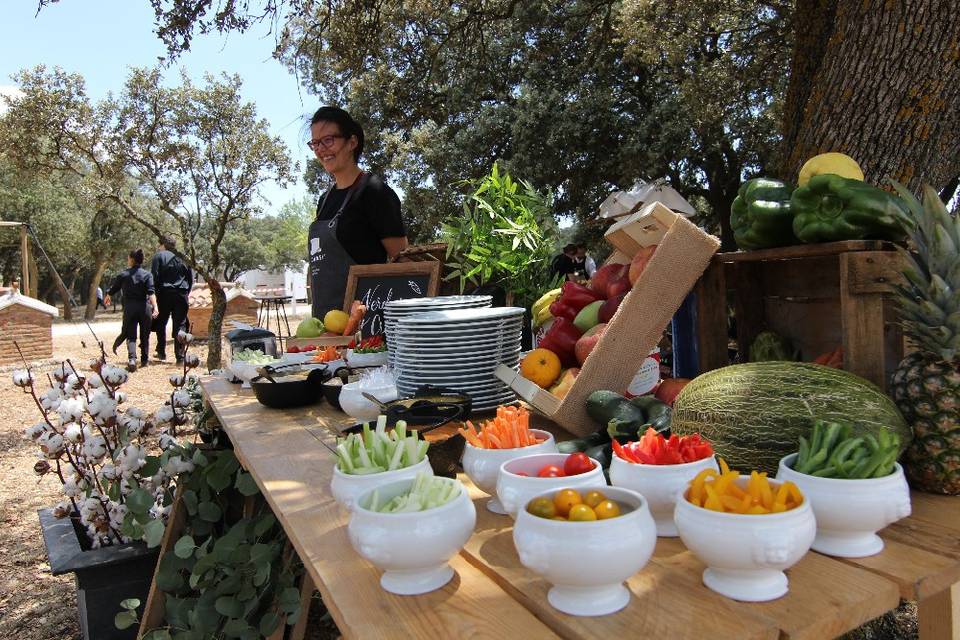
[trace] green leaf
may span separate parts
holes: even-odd
[[[231,485],[231,475],[220,468],[213,469],[211,466],[212,472],[206,476],[207,482],[212,489],[219,493]]]
[[[160,460],[159,456],[145,456],[145,464],[138,472],[141,477],[153,477],[160,469]]]
[[[208,462],[206,457],[203,454],[201,450],[198,449],[193,452],[192,460],[196,466],[206,466]]]
[[[187,535],[182,537],[175,543],[174,554],[178,557],[185,559],[190,557],[196,547],[194,540],[191,536]]]
[[[253,578],[253,584],[258,587],[263,585],[269,579],[271,571],[271,564],[265,564],[257,567],[256,572]]]
[[[143,640],[172,640],[172,638],[169,631],[165,629],[156,629],[149,632],[143,636]]]
[[[250,628],[246,621],[242,619],[231,619],[224,624],[223,629],[224,634],[229,637],[239,637]]]
[[[127,610],[136,610],[140,606],[141,602],[138,598],[129,598],[122,601],[121,600],[120,607]]]
[[[269,611],[260,618],[259,630],[262,636],[267,637],[271,635],[278,627],[280,622],[279,616],[274,611]]]
[[[218,505],[212,502],[201,502],[198,507],[198,512],[201,519],[210,522],[218,522],[222,516],[222,510]]]
[[[186,507],[189,515],[197,515],[198,497],[195,491],[191,490],[186,490],[181,494],[181,499]]]
[[[273,554],[274,546],[268,544],[258,543],[251,546],[250,557],[250,561],[255,564],[259,565],[270,560]]]
[[[255,537],[259,538],[269,531],[272,526],[276,523],[276,518],[271,514],[264,514],[255,523],[253,532]]]
[[[234,596],[220,596],[215,603],[215,608],[218,613],[229,618],[236,618],[242,615],[243,611],[243,606]]]
[[[252,475],[247,472],[240,472],[237,477],[236,483],[236,487],[241,494],[245,496],[252,496],[259,493],[259,489]]]
[[[138,622],[136,614],[130,611],[123,611],[115,615],[114,622],[116,629],[123,630],[129,628]]]
[[[151,548],[158,546],[162,540],[165,528],[164,523],[159,520],[152,520],[144,526],[144,534],[143,538],[148,547]]]
[[[129,510],[138,514],[143,514],[148,512],[155,502],[153,495],[142,488],[138,488],[128,495],[125,502]]]

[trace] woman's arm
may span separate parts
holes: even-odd
[[[152,309],[151,314],[152,318],[158,317],[159,313],[158,305],[156,295],[152,292],[149,296],[149,300]]]
[[[399,237],[392,237],[382,238],[381,242],[385,249],[388,255],[388,260],[392,260],[401,252],[407,248],[408,244],[407,238],[404,236]]]

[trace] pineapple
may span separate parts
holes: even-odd
[[[934,190],[928,186],[924,188],[923,205],[903,186],[893,183],[911,212],[903,221],[918,256],[903,251],[905,282],[896,286],[896,298],[905,334],[916,351],[908,354],[899,365],[892,379],[892,395],[901,412],[914,431],[914,438],[906,453],[905,468],[910,482],[915,488],[938,493],[960,495],[960,250],[960,219],[950,215]]]

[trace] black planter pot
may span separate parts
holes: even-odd
[[[68,518],[56,519],[49,508],[38,511],[49,562],[53,575],[75,573],[80,630],[84,640],[123,640],[136,638],[138,625],[119,631],[114,624],[114,615],[121,611],[120,602],[128,598],[136,598],[145,604],[159,553],[159,548],[149,549],[141,542],[87,550],[82,549],[73,522]]]

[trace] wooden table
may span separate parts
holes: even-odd
[[[347,512],[334,501],[328,490],[334,462],[335,427],[351,421],[325,403],[299,410],[267,410],[250,393],[219,379],[205,379],[201,388],[235,447],[238,459],[252,474],[287,533],[341,632],[348,638],[605,638],[615,637],[776,639],[826,638],[840,635],[896,607],[901,599],[919,600],[921,640],[960,639],[960,498],[913,493],[913,515],[881,532],[887,546],[880,555],[857,560],[839,560],[811,552],[789,571],[790,593],[769,603],[741,603],[720,596],[701,585],[702,564],[676,539],[659,538],[652,562],[626,582],[633,595],[626,610],[600,618],[578,618],[555,611],[545,600],[549,584],[520,565],[512,540],[510,518],[489,513],[484,506],[487,497],[461,476],[477,506],[477,528],[462,552],[450,562],[458,575],[445,588],[422,596],[394,596],[379,587],[380,572],[353,552],[346,535]]]

